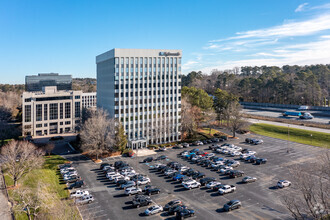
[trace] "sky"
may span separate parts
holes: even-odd
[[[49,73],[70,74],[74,77],[96,77],[95,56],[114,48],[177,49],[183,49],[182,73],[186,74],[192,71],[201,71],[208,74],[215,69],[222,70],[243,66],[277,65],[275,66],[291,65],[330,64],[330,0],[312,0],[308,1],[298,0],[170,0],[163,1],[149,0],[115,0],[85,0],[0,0],[0,83],[18,84],[25,83],[25,75],[35,75],[39,73]]]

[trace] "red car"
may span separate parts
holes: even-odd
[[[207,155],[208,154],[210,153],[206,152],[205,153],[201,155],[203,157]]]

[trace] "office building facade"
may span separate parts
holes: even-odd
[[[107,110],[110,116],[118,120],[124,127],[129,140],[128,147],[133,149],[142,148],[147,146],[147,144],[157,144],[181,140],[180,130],[181,116],[181,58],[182,50],[176,50],[138,49],[113,49],[96,57],[97,71],[97,107]]]
[[[82,91],[58,91],[56,86],[45,86],[42,91],[28,92],[24,92],[22,95],[22,131],[23,135],[40,136],[55,134],[71,133],[77,131],[79,128],[81,118],[82,102]]]
[[[96,108],[97,105],[96,92],[91,92],[89,93],[82,93],[82,107],[85,108]]]
[[[60,75],[57,73],[40,73],[37,75],[26,76],[25,81],[25,90],[29,92],[42,91],[42,88],[48,86],[56,86],[58,91],[63,90],[72,90],[72,79],[71,75]]]

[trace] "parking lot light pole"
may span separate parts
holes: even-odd
[[[310,137],[311,135],[311,145],[313,145],[313,137],[311,133]]]

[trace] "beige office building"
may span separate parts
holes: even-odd
[[[42,136],[44,135],[69,133],[74,132],[79,129],[81,117],[82,103],[82,91],[62,90],[58,91],[56,86],[45,86],[42,91],[26,92],[22,93],[22,125],[23,135]]]

